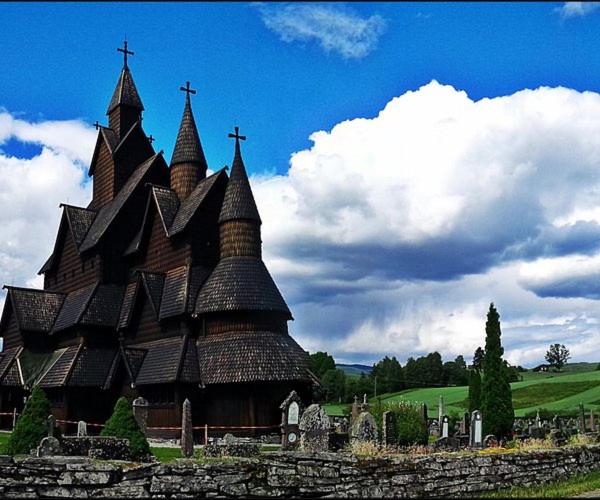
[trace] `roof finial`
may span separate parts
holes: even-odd
[[[196,94],[196,90],[190,88],[190,83],[188,80],[186,83],[186,87],[180,87],[180,90],[186,92],[187,94],[187,96],[185,97],[189,98],[189,95],[192,94]]]
[[[127,63],[128,55],[134,55],[134,52],[128,50],[128,43],[126,39],[124,41],[124,47],[122,48],[117,48],[117,51],[122,52],[124,55],[124,65],[125,69],[127,67]]]

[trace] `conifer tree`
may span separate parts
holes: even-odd
[[[26,454],[39,446],[41,440],[46,436],[47,430],[47,419],[51,412],[51,405],[44,392],[40,387],[35,386],[19,418],[7,444],[6,451],[9,455]]]
[[[470,373],[468,394],[469,404],[469,413],[471,414],[473,411],[481,409],[481,377],[478,370],[472,370]]]
[[[120,397],[116,404],[112,415],[106,423],[104,428],[101,433],[101,436],[112,436],[129,440],[130,448],[133,459],[143,459],[150,455],[150,448],[147,439],[139,427],[136,421],[130,404],[125,397]]]
[[[494,434],[498,439],[511,437],[514,418],[514,413],[511,390],[504,367],[502,356],[504,352],[501,343],[501,335],[499,315],[492,302],[487,316],[485,352],[483,363],[483,375],[481,391],[481,406],[484,434]]]

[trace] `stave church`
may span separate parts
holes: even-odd
[[[195,93],[187,82],[182,118],[169,166],[142,127],[143,106],[128,64],[128,44],[121,48],[125,61],[107,109],[107,127],[96,122],[98,134],[89,169],[93,187],[92,199],[85,208],[61,203],[62,213],[54,245],[39,272],[43,277],[43,290],[5,285],[7,293],[0,323],[3,350],[0,354],[0,412],[20,411],[29,392],[37,384],[45,390],[57,420],[104,423],[118,398],[125,395],[130,401],[141,396],[149,402],[148,434],[167,436],[170,428],[180,426],[183,400],[191,400],[194,425],[230,426],[266,428],[280,424],[280,404],[293,389],[308,403],[316,378],[308,368],[308,355],[287,332],[292,314],[261,258],[261,220],[242,157],[240,141],[245,139],[235,127],[232,169],[224,168],[210,174],[191,107],[191,94]]]

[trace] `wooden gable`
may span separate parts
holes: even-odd
[[[98,140],[90,169],[90,175],[93,175],[93,198],[89,206],[92,209],[98,209],[110,202],[114,197],[116,193],[115,184],[115,164],[110,146],[104,138],[104,134],[100,134]]]
[[[3,339],[3,351],[14,347],[24,346],[24,341],[18,323],[15,311],[8,296],[7,297],[0,322],[0,335]]]

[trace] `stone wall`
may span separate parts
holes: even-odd
[[[302,496],[318,497],[327,495],[355,497],[415,497],[464,496],[515,485],[533,485],[600,469],[600,445],[540,451],[497,454],[445,454],[406,458],[360,458],[332,453],[323,454],[275,453],[259,458],[236,459],[235,463],[201,464],[185,461],[172,465],[151,464],[133,468],[124,468],[114,463],[96,462],[83,458],[31,458],[15,461],[9,457],[0,457],[0,498],[29,497],[153,497],[170,498],[230,496],[234,497],[263,496],[297,497]]]

